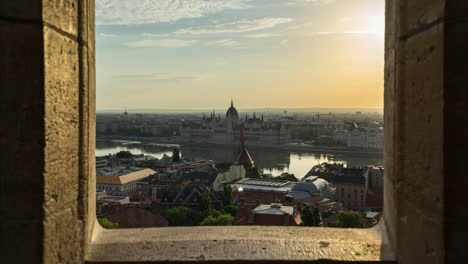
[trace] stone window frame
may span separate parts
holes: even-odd
[[[95,214],[95,191],[94,187],[95,180],[94,155],[94,149],[89,149],[89,162],[88,209],[88,216],[91,234],[91,239],[88,245],[86,261],[89,263],[116,262],[122,261],[129,262],[201,261],[305,261],[329,259],[339,261],[391,261],[395,259],[386,235],[385,222],[381,221],[376,227],[365,229],[354,229],[302,227],[231,226],[227,227],[177,227],[122,229],[110,230],[103,229],[97,222]],[[88,102],[90,120],[89,125],[90,130],[89,146],[94,146],[95,112],[95,101],[93,96]],[[89,94],[95,94],[95,83],[92,79],[93,84],[89,86]],[[94,20],[89,20],[89,27],[94,30]],[[95,64],[88,65],[93,72]],[[94,39],[88,39],[88,43],[94,43]],[[89,14],[94,10],[88,10]]]
[[[467,259],[468,211],[466,204],[466,162],[468,126],[468,101],[466,91],[468,71],[468,0],[387,0],[386,11],[384,115],[385,131],[384,219],[375,229],[355,229],[256,227],[172,228],[101,230],[95,217],[95,89],[94,0],[17,0],[0,2],[0,107],[6,125],[0,127],[0,151],[3,174],[0,178],[0,236],[2,259],[10,263],[97,263],[136,262],[153,263],[169,261],[182,262],[253,262],[262,263],[318,260],[321,264],[329,260],[345,262],[364,260],[379,262],[397,259],[399,263],[465,263]]]

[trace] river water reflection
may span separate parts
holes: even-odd
[[[343,154],[328,154],[308,152],[300,152],[280,150],[249,148],[249,151],[257,167],[267,173],[277,176],[284,172],[294,173],[299,178],[304,176],[313,166],[323,162],[342,163],[349,167],[372,165],[383,166],[383,155]],[[179,145],[163,144],[121,140],[104,141],[98,140],[96,143],[96,156],[103,156],[109,154],[114,154],[122,150],[126,150],[130,151],[134,154],[144,154],[153,156],[159,159],[165,154],[171,156],[173,148],[178,147],[182,157],[189,160],[206,159],[218,161],[232,161],[236,160],[237,154],[237,147],[221,146]]]

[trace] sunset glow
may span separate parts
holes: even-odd
[[[129,108],[134,109],[224,109],[232,97],[240,108],[383,108],[383,97],[384,0],[243,0],[225,1],[181,0],[175,1],[153,0],[138,0],[129,2],[114,0],[102,1],[96,0],[97,44],[97,110],[104,110]]]

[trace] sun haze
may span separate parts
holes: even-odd
[[[130,109],[224,109],[232,96],[239,108],[383,108],[383,86],[384,0],[204,0],[138,0],[132,1],[96,0],[97,46],[97,110],[121,109],[125,106]]]

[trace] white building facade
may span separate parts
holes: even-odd
[[[383,150],[384,135],[383,134],[383,127],[359,127],[355,124],[349,128],[346,133],[346,143],[347,147],[354,148],[370,149]]]
[[[279,122],[266,122],[263,117],[257,117],[255,113],[250,119],[246,114],[244,118],[240,118],[239,114],[232,101],[230,107],[226,112],[225,119],[221,119],[221,116],[211,112],[209,117],[204,117],[200,123],[182,123],[180,129],[181,137],[188,141],[208,143],[231,144],[239,143],[241,125],[244,127],[244,134],[245,142],[250,145],[280,145],[290,142],[290,130],[287,125]]]

